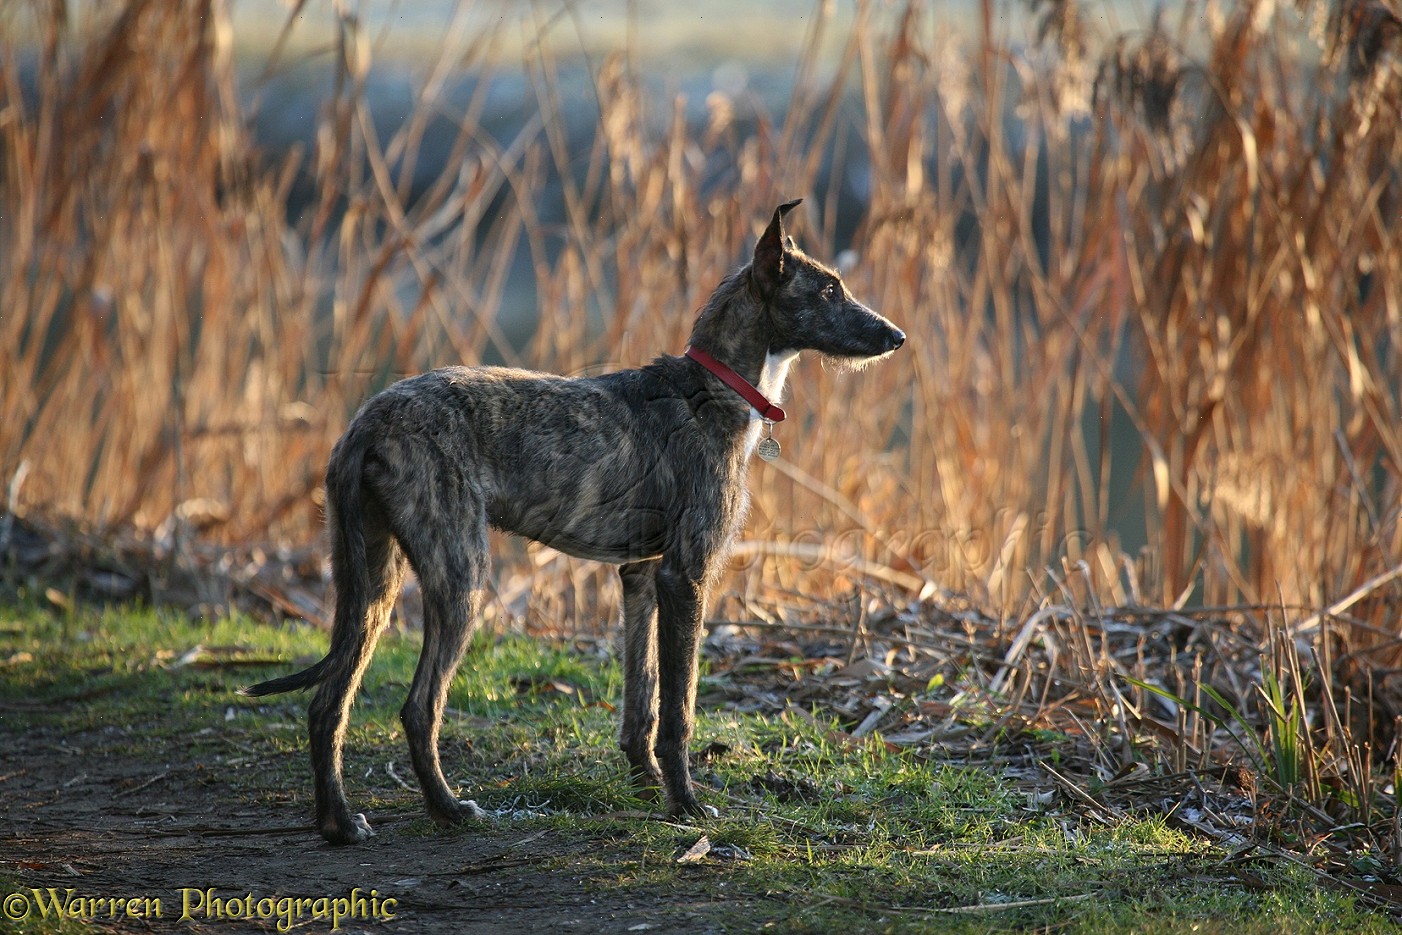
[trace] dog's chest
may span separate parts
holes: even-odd
[[[780,402],[790,366],[798,356],[796,351],[787,351],[779,353],[767,353],[761,372],[757,388],[768,400],[776,404]],[[750,412],[750,423],[746,434],[745,455],[747,459],[752,455],[763,431],[763,418],[751,407]]]

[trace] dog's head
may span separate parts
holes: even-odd
[[[844,366],[858,368],[888,355],[904,344],[905,334],[886,319],[856,300],[843,284],[840,273],[804,254],[784,232],[784,217],[800,203],[801,199],[781,204],[757,244],[748,270],[751,286],[764,309],[772,336],[770,352],[814,350]]]

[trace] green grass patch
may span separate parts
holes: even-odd
[[[698,722],[694,772],[704,800],[720,808],[720,817],[683,825],[643,816],[615,742],[621,679],[616,661],[514,636],[483,639],[471,651],[453,688],[443,739],[445,770],[504,825],[555,830],[601,844],[553,860],[548,866],[584,876],[598,892],[645,900],[727,899],[706,910],[720,926],[780,932],[976,932],[1044,928],[1081,932],[1394,932],[1398,927],[1295,865],[1265,862],[1242,873],[1218,845],[1168,826],[1160,816],[1108,824],[1040,805],[993,763],[955,765],[844,738],[823,719],[702,711]],[[238,687],[293,669],[323,654],[327,634],[305,627],[271,626],[237,618],[204,623],[153,610],[84,611],[61,615],[30,607],[0,607],[0,730],[55,729],[72,734],[119,727],[149,742],[124,744],[128,756],[155,756],[156,738],[179,735],[196,754],[222,757],[219,781],[250,802],[311,803],[304,740],[305,694],[252,700],[236,694]],[[413,785],[397,715],[418,658],[418,635],[394,631],[384,637],[353,712],[346,771],[352,799],[372,813],[417,814],[418,794],[389,779],[383,765],[394,762]],[[402,827],[410,836],[469,833],[414,819]],[[711,851],[693,862],[677,860],[704,835]],[[80,927],[30,927],[34,931],[82,931]]]

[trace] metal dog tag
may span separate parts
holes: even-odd
[[[778,441],[772,435],[773,422],[765,419],[766,437],[760,440],[756,448],[756,452],[761,459],[767,462],[772,462],[780,456],[781,447]]]

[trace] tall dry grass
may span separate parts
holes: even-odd
[[[651,95],[626,49],[589,69],[598,120],[580,137],[557,44],[527,42],[520,63],[500,64],[494,35],[473,32],[462,10],[420,77],[413,110],[387,134],[368,109],[375,42],[351,14],[326,14],[334,77],[310,147],[269,161],[251,139],[223,0],[102,4],[99,21],[75,27],[65,4],[35,0],[0,11],[0,309],[0,471],[16,491],[16,509],[72,518],[92,527],[137,526],[171,538],[308,542],[318,534],[318,485],[328,448],[362,396],[394,374],[489,357],[570,373],[681,351],[694,309],[744,255],[774,202],[807,195],[802,238],[814,253],[855,250],[850,286],[912,335],[898,357],[854,376],[805,362],[794,372],[783,462],[753,470],[754,507],[735,591],[775,585],[832,594],[872,571],[901,588],[933,582],[1014,616],[1053,587],[1108,604],[1271,604],[1298,622],[1327,607],[1351,620],[1354,648],[1395,653],[1400,537],[1402,230],[1402,85],[1396,3],[1190,4],[1182,16],[1112,36],[1069,0],[1032,3],[1033,42],[997,33],[1003,7],[984,3],[982,35],[963,47],[943,28],[938,4],[859,4],[836,61],[819,60],[835,24],[830,5],[816,4],[788,106],[776,117],[751,100],[712,95],[704,124],[688,120],[686,102]],[[519,70],[534,91],[535,110],[511,138],[497,139],[481,122],[493,71]],[[516,260],[529,267],[541,320],[524,348],[504,338],[499,320]],[[430,132],[449,136],[445,168],[426,189],[411,184]],[[863,200],[853,242],[837,242],[837,207]],[[464,70],[483,75],[466,105],[448,92]],[[18,49],[21,20],[37,35],[31,73]],[[312,197],[292,221],[285,203],[300,179]],[[536,555],[588,591],[592,573]],[[1148,545],[1133,550],[1117,530],[1139,526]]]

